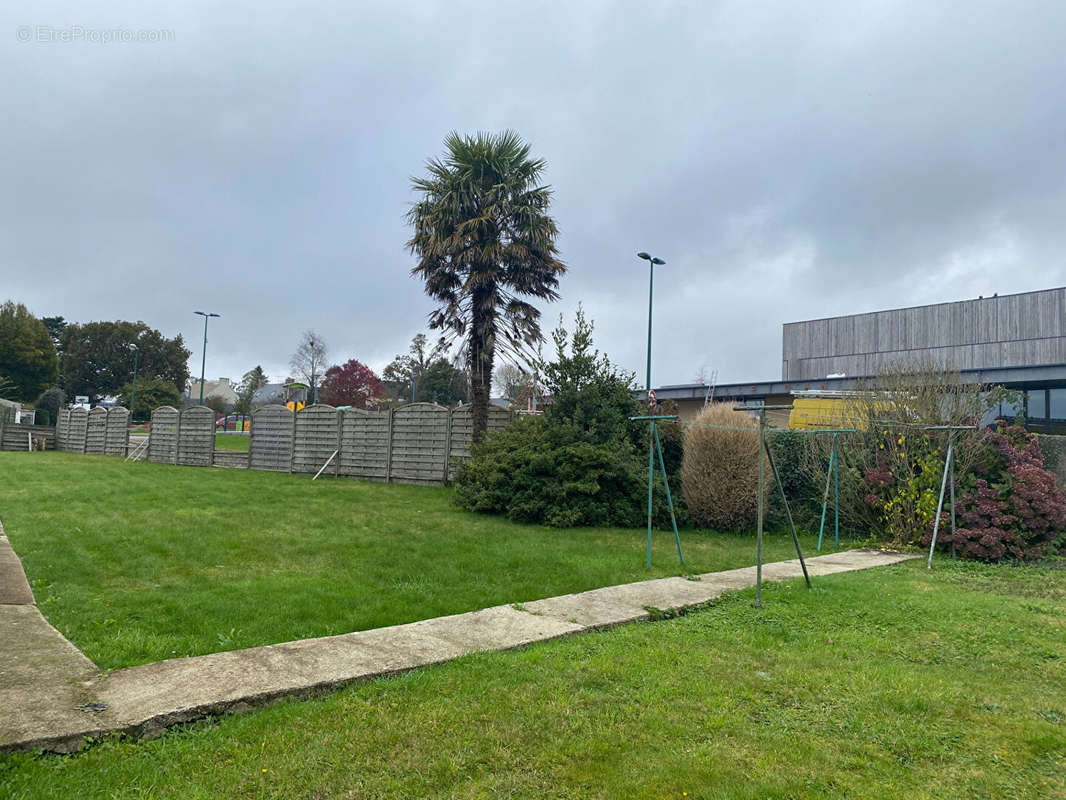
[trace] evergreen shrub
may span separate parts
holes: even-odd
[[[572,337],[561,325],[553,334],[556,350],[555,361],[537,364],[550,400],[540,416],[522,417],[504,430],[488,434],[471,448],[471,458],[456,471],[456,503],[473,511],[505,515],[512,519],[561,527],[588,526],[640,526],[646,521],[648,424],[629,420],[645,412],[635,397],[633,375],[621,371],[591,346],[593,326],[579,309]],[[676,477],[680,454],[676,425],[659,428],[668,471]],[[657,478],[654,487],[657,524],[669,520],[661,481]]]

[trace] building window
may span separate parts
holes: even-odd
[[[1000,403],[999,412],[999,418],[1004,420],[1007,424],[1012,424],[1017,416],[1023,412],[1022,404],[1005,401]]]
[[[1033,421],[1046,419],[1047,415],[1046,390],[1042,389],[1032,390],[1027,392],[1027,401],[1026,418]]]
[[[1062,421],[1066,421],[1066,389],[1051,389],[1049,392],[1049,412],[1047,416],[1053,419]]]

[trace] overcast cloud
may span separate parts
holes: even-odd
[[[185,2],[153,9],[136,2],[6,4],[0,14],[3,121],[0,130],[0,299],[22,301],[38,316],[62,315],[69,321],[136,319],[186,340],[198,375],[203,321],[192,310],[213,311],[207,375],[238,377],[257,363],[282,378],[301,331],[312,327],[327,339],[333,361],[356,357],[379,370],[421,330],[432,304],[409,273],[414,260],[404,249],[411,180],[451,131],[516,129],[546,161],[567,273],[560,302],[542,307],[547,328],[581,303],[596,323],[598,347],[643,378],[648,275],[637,249],[667,259],[656,280],[654,383],[689,383],[702,367],[723,382],[779,378],[782,322],[1062,285],[1066,256],[1066,3],[550,2],[275,3]],[[87,41],[114,31],[164,31],[159,42]]]

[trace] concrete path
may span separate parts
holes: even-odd
[[[70,710],[90,701],[86,683],[99,674],[99,669],[44,618],[37,608],[20,561],[14,554],[0,524],[0,747],[17,742],[27,733],[65,731],[69,728]]]
[[[447,661],[471,652],[511,649],[539,641],[650,618],[649,609],[680,609],[704,603],[728,591],[755,585],[755,567],[699,575],[698,581],[675,577],[645,581],[373,630],[161,662],[119,670],[103,675],[30,606],[10,606],[18,611],[2,618],[3,631],[0,635],[0,749],[45,749],[57,752],[73,752],[87,738],[117,731],[138,736],[154,736],[169,726],[215,714],[243,712],[281,698],[306,696],[360,680]],[[914,556],[867,550],[855,550],[807,559],[808,570],[812,577],[898,563]],[[763,565],[764,581],[802,577],[797,560]]]

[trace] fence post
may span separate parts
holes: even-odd
[[[247,464],[246,468],[251,470],[252,466],[252,423],[251,418],[249,415],[248,426],[248,431],[249,445],[246,458]],[[244,426],[243,415],[242,416],[242,434]]]
[[[337,453],[334,464],[334,471],[333,473],[335,477],[339,476],[339,469],[341,461],[343,457],[342,449],[343,445],[343,436],[344,412],[336,410],[337,426],[337,434],[336,449]]]
[[[296,403],[294,401],[294,407],[292,421],[292,433],[290,447],[288,472],[291,474],[293,471],[293,467],[296,445],[296,440],[297,416],[299,412],[295,407]]]
[[[445,439],[443,465],[443,483],[446,485],[449,479],[450,455],[452,432],[452,420],[454,409],[449,409],[447,414],[445,432]]]
[[[387,424],[386,447],[385,483],[391,482],[391,466],[393,442],[393,422],[394,410],[391,406],[388,411]]]
[[[184,414],[184,410],[179,410],[178,413],[177,424],[173,450],[173,457],[172,464],[177,465],[179,462],[179,455],[181,444],[181,440],[182,418]]]

